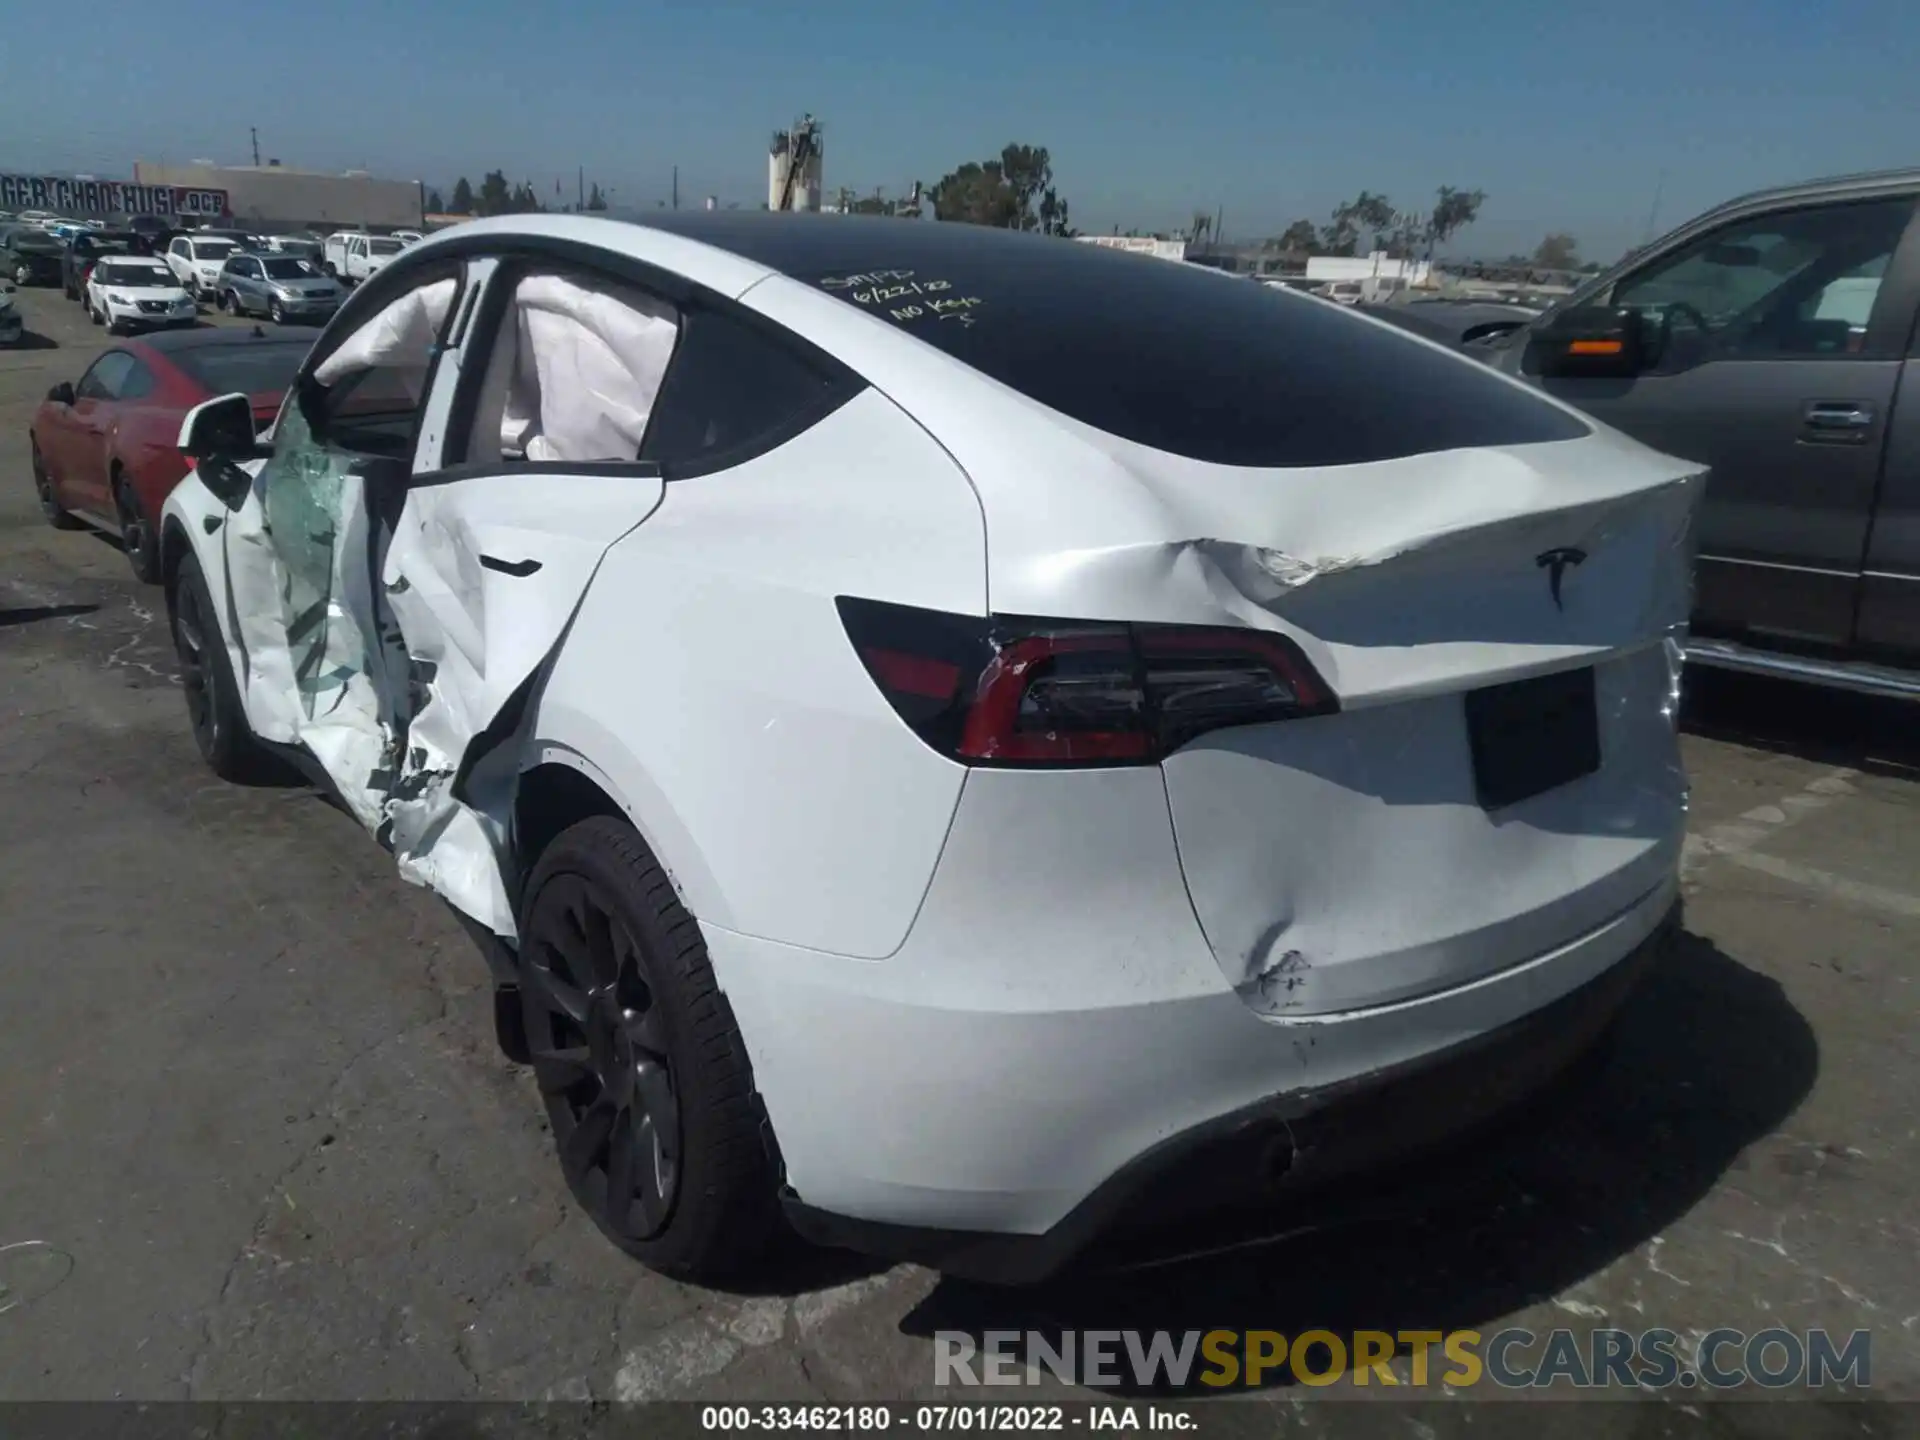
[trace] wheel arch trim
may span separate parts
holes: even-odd
[[[543,707],[537,732],[524,751],[521,778],[546,765],[558,765],[577,772],[599,789],[634,827],[666,873],[683,908],[703,923],[730,927],[731,916],[716,879],[688,828],[638,760],[625,754],[595,722],[570,710],[555,713],[554,707]],[[589,745],[596,755],[620,755],[616,777],[584,752]]]

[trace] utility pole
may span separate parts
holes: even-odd
[[[1648,215],[1645,232],[1642,242],[1643,245],[1650,243],[1655,236],[1655,226],[1662,198],[1666,173],[1663,168],[1659,173],[1654,194]]]
[[[678,172],[677,165],[674,165],[672,173],[672,209],[677,211],[679,207],[678,200]]]
[[[250,127],[250,134],[252,149],[253,165],[257,170],[260,166],[260,153],[257,136],[257,127]]]
[[[585,209],[584,176],[584,166],[579,166],[577,176],[577,197],[576,213],[584,213]]]

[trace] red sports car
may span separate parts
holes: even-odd
[[[208,398],[239,392],[251,397],[258,428],[273,421],[282,395],[319,331],[277,328],[270,334],[257,327],[196,329],[124,340],[103,352],[76,382],[57,384],[38,408],[30,426],[33,477],[44,513],[56,528],[74,528],[84,521],[119,536],[137,577],[150,583],[160,579],[157,522],[165,497],[190,467],[176,446],[184,414]]]

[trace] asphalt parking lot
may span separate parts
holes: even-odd
[[[1807,1398],[1786,1421],[1753,1407],[1717,1434],[1855,1434],[1897,1424],[1890,1398],[1920,1398],[1920,1226],[1913,1211],[1920,920],[1920,727],[1899,707],[1716,676],[1691,689],[1686,752],[1694,783],[1686,942],[1637,995],[1603,1071],[1482,1143],[1389,1181],[1311,1236],[1172,1264],[1071,1277],[1030,1292],[1001,1292],[821,1253],[786,1256],[757,1295],[712,1293],[658,1279],[609,1248],[565,1196],[531,1080],[496,1053],[481,960],[444,906],[408,885],[349,818],[302,788],[234,788],[204,771],[186,726],[158,591],[136,583],[112,541],[45,525],[30,485],[26,425],[49,385],[77,377],[104,339],[55,288],[20,291],[29,344],[0,353],[0,1088],[0,1399],[878,1399],[933,1395],[934,1330],[1304,1328],[1668,1327],[1693,1344],[1713,1328],[1872,1331],[1871,1399],[1838,1406]],[[1280,1387],[1249,1397],[1288,1424],[1320,1429],[1333,1393]],[[1382,1434],[1431,1433],[1433,1420],[1381,1416]]]

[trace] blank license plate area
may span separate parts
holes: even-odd
[[[1505,808],[1599,770],[1600,754],[1594,672],[1590,667],[1472,691],[1464,697],[1478,802],[1489,811]]]

